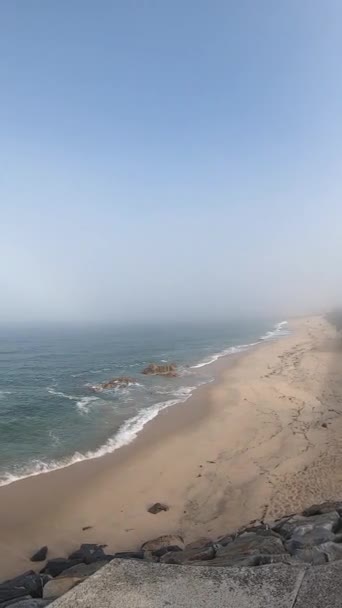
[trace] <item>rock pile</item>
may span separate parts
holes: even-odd
[[[159,375],[169,377],[177,377],[177,368],[176,364],[169,364],[159,365],[155,363],[151,363],[140,373],[147,375]]]
[[[94,392],[101,392],[105,390],[113,389],[118,388],[124,388],[131,384],[137,382],[133,378],[127,377],[116,377],[118,378],[113,378],[105,382],[89,386]]]
[[[136,551],[122,552],[109,555],[104,552],[104,545],[84,544],[66,558],[49,559],[39,574],[29,571],[20,576],[0,584],[0,608],[42,608],[92,574],[113,559],[134,559],[171,564],[198,566],[204,565],[209,566],[233,567],[244,566],[255,567],[266,564],[281,563],[295,566],[299,564],[318,565],[342,559],[342,501],[314,505],[298,515],[290,515],[272,523],[254,522],[233,534],[222,536],[215,540],[203,538],[189,544],[185,543],[181,535],[165,535],[146,542]],[[43,547],[31,559],[46,555],[47,548]]]

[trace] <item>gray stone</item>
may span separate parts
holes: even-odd
[[[222,547],[215,545],[216,549],[216,557],[214,561],[220,566],[243,565],[248,566],[259,565],[263,563],[269,563],[273,560],[266,558],[279,554],[284,554],[285,550],[281,539],[273,536],[264,536],[253,533],[244,533],[226,546]]]
[[[182,550],[185,547],[184,540],[181,536],[177,535],[169,534],[171,535],[163,535],[161,536],[146,542],[142,544],[141,549],[146,550],[156,551],[162,548],[174,545],[180,547]]]
[[[36,562],[45,561],[46,557],[47,557],[48,547],[46,546],[42,546],[38,551],[34,553],[30,559],[32,562]]]
[[[342,501],[327,501],[319,504],[315,504],[310,507],[306,508],[302,513],[303,516],[308,517],[316,515],[323,514],[335,511],[342,515]]]
[[[98,561],[91,564],[86,564],[82,563],[74,566],[68,569],[63,571],[57,578],[73,577],[84,578],[90,576],[106,565],[107,565],[108,561]]]
[[[306,573],[299,591],[295,605],[295,608],[341,608],[342,602],[342,562],[336,562],[336,563],[318,567],[319,568],[309,568]]]
[[[341,524],[341,520],[337,511],[321,514],[309,517],[295,516],[282,520],[275,525],[273,529],[287,539],[295,540],[302,545],[314,545],[333,540],[334,536],[334,532],[338,529]]]
[[[186,545],[185,548],[186,550],[191,549],[195,549],[207,547],[211,545],[213,545],[213,541],[210,539],[206,537],[200,537],[200,538]]]
[[[139,551],[119,552],[114,554],[114,558],[125,559],[144,559],[144,552],[145,551],[141,550]]]
[[[191,549],[186,549],[183,551],[173,552],[169,552],[164,555],[160,558],[160,563],[175,564],[183,564],[190,563],[196,561],[203,561],[210,560],[214,559],[215,555],[215,551],[212,545],[208,547]]]
[[[12,579],[6,581],[0,584],[0,605],[6,601],[24,596],[30,595],[33,597],[41,597],[43,584],[42,577],[33,571],[29,571]]]
[[[45,567],[41,571],[42,573],[49,574],[54,577],[55,577],[62,573],[63,571],[68,569],[83,562],[83,560],[79,559],[73,559],[73,560],[62,558],[56,558],[48,561]]]
[[[23,598],[17,602],[10,605],[8,604],[6,605],[10,608],[44,608],[50,604],[51,600],[35,599],[31,597],[26,597],[28,598]]]
[[[43,599],[47,600],[51,600],[59,597],[77,585],[85,579],[82,578],[68,576],[70,577],[59,577],[51,580],[44,586],[43,593]]]
[[[55,602],[52,608],[209,608],[273,608],[292,608],[305,572],[305,567],[291,567],[282,565],[262,566],[256,569],[246,568],[214,568],[158,564],[141,561],[115,560],[83,583]],[[323,601],[320,608],[326,606]]]

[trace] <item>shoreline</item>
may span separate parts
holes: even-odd
[[[313,502],[328,492],[314,483],[314,491],[309,487],[300,493],[295,476],[319,455],[330,429],[322,429],[317,422],[325,414],[319,402],[331,361],[333,351],[320,352],[322,342],[336,343],[335,330],[320,317],[292,321],[293,334],[274,341],[264,341],[248,351],[220,358],[214,363],[216,380],[197,389],[187,401],[164,410],[145,426],[134,442],[98,459],[86,460],[65,468],[23,479],[0,488],[0,580],[32,567],[29,557],[38,546],[49,545],[49,557],[66,554],[83,542],[107,543],[110,550],[119,551],[137,548],[141,542],[167,532],[181,532],[189,542],[200,536],[214,536],[235,529],[253,519],[270,517],[304,507],[306,501]],[[147,507],[157,501],[170,505],[170,511],[156,515],[147,514]],[[312,354],[322,354],[321,368],[312,390]],[[303,362],[303,378],[293,378]],[[297,405],[297,400],[306,403],[312,398],[306,413],[306,405]],[[331,498],[337,487],[335,479],[334,491],[324,498]]]

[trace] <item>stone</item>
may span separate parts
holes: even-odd
[[[90,388],[96,392],[101,392],[107,390],[118,388],[124,388],[131,384],[135,384],[136,380],[132,378],[123,376],[121,377],[113,378],[107,381],[95,385],[91,385]]]
[[[30,559],[30,561],[35,562],[45,561],[45,560],[47,556],[48,548],[47,546],[43,546],[43,547],[39,549],[36,553],[34,553]]]
[[[82,563],[74,566],[68,569],[63,571],[57,578],[76,577],[81,578],[85,578],[92,575],[98,570],[106,565],[107,565],[108,561],[97,561],[90,564],[86,564]]]
[[[169,552],[177,552],[182,551],[182,548],[177,545],[170,545],[172,546],[161,547],[160,549],[153,551],[152,552],[155,557],[159,558],[165,554]],[[145,558],[146,560],[146,555]]]
[[[169,552],[164,555],[160,558],[160,563],[173,564],[184,564],[193,562],[198,561],[206,561],[214,559],[215,555],[215,550],[212,545],[204,548],[190,549],[181,551],[173,552]]]
[[[184,540],[180,535],[175,535],[169,534],[171,535],[163,535],[154,539],[148,541],[142,544],[141,549],[144,550],[157,551],[162,548],[172,546],[177,546],[184,550],[185,547]]]
[[[334,534],[338,529],[341,524],[341,520],[337,511],[316,515],[309,517],[295,516],[282,520],[275,525],[273,529],[286,539],[295,540],[303,545],[314,545],[331,540],[333,540]]]
[[[163,511],[168,511],[169,509],[170,508],[166,505],[158,502],[159,503],[156,503],[147,509],[149,513],[153,514],[157,514]]]
[[[0,584],[0,604],[6,601],[23,596],[31,595],[32,597],[37,598],[42,597],[43,580],[41,576],[33,571],[27,571],[21,575]]]
[[[285,553],[285,549],[280,538],[269,536],[264,536],[248,532],[250,533],[244,533],[225,546],[215,545],[216,549],[216,555],[215,562],[219,565],[260,565],[260,563],[270,563],[269,557],[275,555]]]
[[[43,599],[52,600],[57,598],[64,594],[84,580],[83,578],[68,576],[70,577],[59,577],[51,580],[44,586],[43,593]]]
[[[122,552],[115,553],[114,556],[115,559],[144,559],[144,552],[145,551],[141,550],[140,551]]]
[[[305,509],[304,510],[301,515],[307,517],[328,513],[335,511],[340,515],[342,514],[342,501],[327,501],[322,503],[313,505]]]
[[[192,542],[187,544],[185,547],[186,550],[191,549],[197,549],[206,547],[210,545],[213,545],[213,541],[210,539],[206,537],[201,537],[196,540]]]
[[[251,568],[216,568],[208,567],[202,562],[194,562],[194,566],[182,567],[178,565],[168,565],[156,564],[144,561],[114,560],[108,566],[55,602],[52,608],[136,608],[141,607],[150,608],[293,608],[306,568],[305,566],[291,567],[276,564],[255,569]],[[318,608],[328,608],[324,599]],[[304,604],[299,608],[312,608],[310,604]],[[207,563],[212,564],[215,560]]]
[[[308,568],[304,577],[297,596],[295,604],[295,608],[341,608],[342,586],[342,562],[336,562],[332,564],[327,564],[318,568]]]
[[[176,377],[177,375],[177,367],[174,363],[170,364],[159,365],[155,363],[151,363],[140,373],[147,375],[160,375],[170,377]]]
[[[78,559],[85,563],[89,564],[95,561],[102,560],[105,558],[105,554],[103,550],[104,545],[100,545],[87,543],[85,543],[80,546],[80,548],[69,555],[67,559],[73,560]]]
[[[50,604],[51,602],[50,600],[36,599],[38,598],[35,599],[29,596],[26,597],[21,599],[20,600],[10,604],[6,603],[7,604],[0,604],[0,608],[44,608]]]
[[[82,559],[71,559],[59,558],[55,558],[48,561],[46,565],[41,571],[40,573],[49,574],[53,577],[56,577],[64,571],[78,564],[82,563]]]

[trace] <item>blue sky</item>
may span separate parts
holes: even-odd
[[[237,314],[305,312],[332,305],[342,299],[341,190],[342,128],[342,4],[335,0],[240,1],[216,0],[160,1],[4,0],[0,6],[0,204],[1,208],[0,247],[0,320],[111,320],[157,318],[214,318]]]

